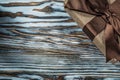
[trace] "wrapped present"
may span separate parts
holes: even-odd
[[[99,49],[105,56],[106,58],[106,62],[107,62],[111,60],[120,61],[120,8],[120,0],[65,0],[65,10],[68,12],[75,22],[79,23],[78,24],[83,30],[92,41]]]

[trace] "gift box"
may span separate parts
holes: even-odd
[[[106,58],[106,62],[111,61],[120,61],[120,8],[120,0],[65,0],[65,4],[64,2],[66,12],[68,12],[71,17],[72,17],[74,21],[78,23],[78,24],[82,29],[85,33],[91,40],[96,46],[104,55]]]

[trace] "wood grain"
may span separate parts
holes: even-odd
[[[10,79],[13,80],[63,80],[63,78],[66,80],[84,80],[88,79],[89,80],[94,78],[95,80],[99,79],[104,80],[110,78],[113,80],[120,77],[120,65],[119,63],[113,64],[109,63],[105,63],[105,58],[99,51],[95,46],[82,31],[81,29],[71,18],[66,12],[65,12],[63,3],[64,4],[63,0],[18,0],[20,1],[12,0],[0,0],[0,80]]]

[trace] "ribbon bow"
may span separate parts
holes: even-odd
[[[119,11],[120,5],[120,0],[116,0],[114,3],[110,4],[109,4],[107,0],[68,0],[67,4],[65,6],[66,8],[76,11],[82,12],[96,16],[96,17],[84,26],[83,31],[89,36],[91,40],[95,40],[94,39],[100,32],[104,30],[104,34],[105,38],[104,36],[106,51],[106,60],[108,61],[112,59],[118,59],[116,60],[120,61],[120,44],[119,40],[120,34],[120,9]],[[91,30],[88,29],[93,29]]]

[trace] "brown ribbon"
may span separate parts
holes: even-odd
[[[100,32],[104,30],[105,38],[106,54],[106,61],[108,61],[115,58],[116,59],[120,61],[120,44],[118,40],[118,36],[120,36],[120,8],[119,10],[120,6],[120,0],[116,0],[113,4],[109,4],[107,0],[68,0],[67,5],[66,3],[65,7],[71,10],[87,13],[93,15],[97,16],[91,21],[84,26],[83,31],[89,36],[91,40],[95,40],[94,39]]]

